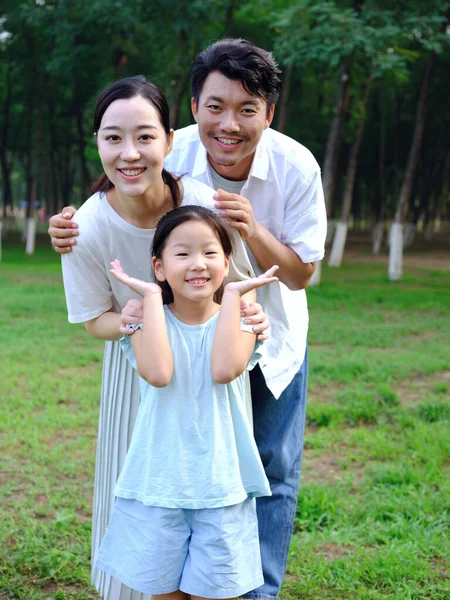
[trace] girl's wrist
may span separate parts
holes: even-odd
[[[162,295],[162,289],[157,286],[157,290],[155,287],[155,289],[147,290],[143,297],[144,301],[146,298],[157,297],[161,297]]]
[[[223,291],[222,299],[226,296],[232,296],[241,298],[243,296],[242,295],[238,287],[232,282],[227,284],[226,284]]]

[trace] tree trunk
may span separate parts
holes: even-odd
[[[383,89],[378,96],[378,102],[380,119],[379,136],[378,169],[378,198],[376,203],[375,218],[375,224],[373,228],[373,240],[372,253],[377,256],[380,252],[383,240],[384,230],[384,222],[386,202],[386,189],[385,166],[386,144],[386,114]]]
[[[233,17],[235,6],[235,0],[230,0],[229,4],[228,5],[226,13],[225,26],[225,36],[227,37],[231,37],[233,36],[232,32],[233,28]]]
[[[327,230],[326,245],[330,244],[334,230],[334,224],[331,220],[334,192],[336,180],[336,172],[341,136],[342,127],[348,110],[350,85],[351,59],[346,59],[343,63],[341,67],[338,91],[334,115],[331,122],[325,153],[324,164],[322,172],[322,177],[327,218]],[[315,271],[310,281],[309,286],[319,286],[321,278],[321,261],[317,261]]]
[[[290,88],[292,77],[293,64],[289,64],[287,68],[285,76],[283,78],[283,83],[279,105],[277,126],[277,130],[282,133],[284,133],[288,115],[289,105]],[[300,92],[297,90],[297,94]]]
[[[78,135],[78,139],[77,139],[82,179],[82,196],[83,200],[88,196],[91,183],[91,178],[85,154],[85,144],[83,120],[83,105],[80,100],[76,96],[74,100],[74,105],[76,124]]]
[[[10,123],[9,118],[12,95],[12,79],[11,77],[12,65],[9,53],[7,54],[7,68],[5,82],[6,95],[3,107],[3,115],[2,117],[3,125],[0,138],[0,159],[3,184],[3,216],[6,217],[7,213],[7,206],[12,207],[12,192],[10,175],[11,171],[7,153],[8,133]]]
[[[403,249],[411,247],[413,243],[415,236],[417,227],[417,223],[415,223],[410,221],[405,224],[403,234]]]
[[[349,101],[350,81],[351,65],[350,60],[345,60],[341,67],[339,84],[335,110],[331,123],[326,147],[323,170],[323,180],[324,194],[328,218],[332,216],[333,199],[336,177],[336,171],[342,128],[345,117],[348,111]]]
[[[384,230],[384,221],[378,221],[375,225],[373,229],[373,249],[372,251],[374,255],[378,255],[380,251],[382,245]]]
[[[33,179],[31,185],[31,191],[30,195],[31,199],[28,204],[27,211],[27,215],[25,221],[25,236],[26,246],[25,248],[26,254],[30,255],[34,254],[36,233],[35,208],[37,187],[37,183],[36,179]]]
[[[389,262],[389,279],[392,281],[400,280],[402,275],[402,243],[401,239],[402,231],[402,222],[405,210],[409,203],[415,174],[417,167],[424,132],[427,103],[431,77],[436,63],[437,55],[434,51],[429,57],[421,87],[420,94],[417,107],[414,133],[402,186],[395,216],[391,229],[390,259]],[[395,239],[395,244],[391,242]]]
[[[350,213],[353,197],[359,153],[365,125],[367,103],[373,78],[369,77],[366,82],[364,88],[360,106],[361,112],[361,116],[358,124],[355,138],[351,150],[346,180],[346,184],[340,221],[337,227],[329,260],[329,266],[337,267],[341,265],[345,245],[348,226],[347,224]]]
[[[172,84],[173,92],[170,94],[173,99],[170,105],[170,118],[171,128],[177,129],[179,125],[179,121],[181,104],[189,74],[188,68],[183,63],[179,65],[178,74],[173,78]],[[178,53],[180,57],[189,57],[188,40],[188,35],[186,30],[183,27],[180,31],[178,38]]]

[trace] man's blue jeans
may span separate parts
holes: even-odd
[[[300,369],[277,401],[267,387],[261,371],[258,366],[250,373],[255,437],[265,471],[270,483],[272,493],[272,497],[259,497],[256,501],[263,572],[265,584],[242,597],[263,600],[273,600],[277,597],[284,577],[298,498],[305,425],[308,355],[306,350],[304,361]]]

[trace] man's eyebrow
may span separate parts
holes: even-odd
[[[260,106],[260,100],[258,99],[250,99],[244,101],[240,103],[240,106],[247,105]],[[205,102],[209,102],[213,101],[215,102],[222,103],[224,102],[223,98],[217,96],[211,95],[206,98]]]
[[[158,129],[157,126],[150,124],[144,124],[140,125],[136,128],[137,130],[148,129]],[[117,131],[121,129],[119,126],[111,125],[110,126],[106,126],[102,128],[102,131],[107,130],[113,130]]]

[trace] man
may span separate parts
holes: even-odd
[[[325,209],[319,167],[308,150],[290,138],[270,129],[281,85],[280,71],[271,54],[244,40],[226,39],[212,45],[200,54],[193,63],[191,78],[193,114],[197,124],[175,132],[174,147],[165,164],[167,170],[181,174],[186,173],[216,189],[216,206],[232,227],[239,231],[247,246],[251,262],[257,275],[274,264],[279,265],[278,276],[281,282],[261,289],[257,299],[265,310],[272,328],[270,338],[264,345],[264,354],[259,366],[251,372],[251,381],[255,436],[273,496],[256,499],[264,579],[264,585],[243,597],[263,600],[272,600],[277,597],[284,576],[297,503],[304,433],[307,377],[307,351],[306,342],[308,319],[305,289],[314,271],[314,262],[323,258],[326,227]],[[67,251],[74,242],[70,222],[54,216],[49,231],[56,249]],[[69,227],[62,232],[54,227]]]

